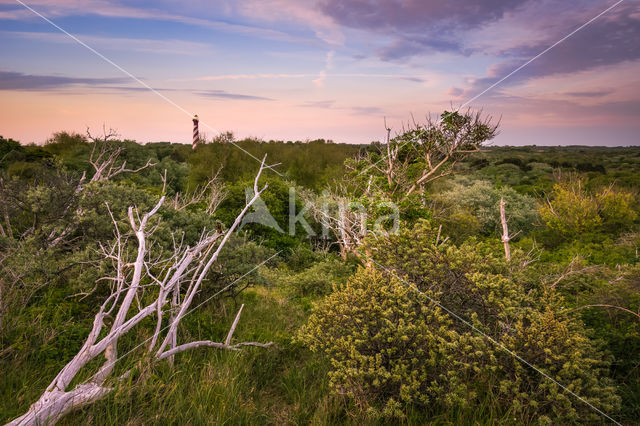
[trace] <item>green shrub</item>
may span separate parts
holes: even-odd
[[[451,320],[438,308],[423,302],[412,290],[397,278],[368,269],[360,269],[343,288],[338,289],[319,304],[300,334],[300,338],[314,351],[324,352],[333,367],[329,374],[332,391],[352,398],[362,414],[376,418],[402,417],[404,408],[411,404],[423,406],[435,402],[464,405],[469,397],[465,378],[473,367],[473,354],[460,355],[459,348],[485,344],[474,336],[462,336],[450,330]]]
[[[496,235],[501,232],[500,211],[499,207],[501,199],[504,197],[509,225],[512,235],[519,231],[526,232],[532,229],[534,223],[537,219],[535,200],[531,197],[520,194],[510,187],[506,186],[499,188],[486,181],[469,182],[465,179],[456,179],[450,189],[439,194],[434,198],[443,212],[442,217],[443,229],[457,241],[463,241],[459,238],[455,238],[461,229],[469,228],[469,216],[475,218],[477,223],[477,229],[474,233],[472,228],[463,234],[473,235],[479,232],[485,235]]]
[[[273,284],[282,288],[292,297],[301,297],[325,295],[330,292],[334,283],[343,283],[349,275],[353,274],[353,266],[339,259],[334,255],[329,255],[323,259],[311,264],[305,269],[299,269],[291,268],[287,265],[282,265],[278,268],[262,270],[262,274]],[[294,265],[301,260],[296,258],[290,260],[294,260]]]
[[[565,180],[555,185],[548,201],[539,206],[539,212],[543,221],[552,232],[557,233],[568,240],[584,239],[585,235],[590,236],[598,232],[602,232],[615,235],[628,231],[638,216],[634,208],[637,203],[632,193],[610,186],[598,191],[585,191],[583,179],[572,176]]]
[[[434,244],[436,231],[425,221],[420,221],[413,228],[369,246],[375,262],[384,272],[361,268],[343,287],[338,288],[317,306],[299,336],[312,350],[324,352],[332,363],[330,382],[334,392],[348,396],[365,416],[401,417],[415,408],[432,411],[453,411],[488,403],[498,413],[510,413],[520,422],[527,423],[546,415],[561,423],[587,419],[598,420],[598,415],[589,406],[569,395],[538,372],[522,364],[487,338],[494,339],[602,410],[609,412],[618,409],[619,400],[607,377],[608,365],[603,355],[585,335],[582,324],[561,313],[562,298],[544,288],[522,268],[510,265],[500,255],[500,247],[494,247],[471,240],[459,247],[448,244]],[[442,306],[456,314],[456,319],[442,311]],[[518,266],[521,254],[515,252],[513,263]]]

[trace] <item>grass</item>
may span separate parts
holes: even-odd
[[[63,418],[60,424],[148,425],[199,424],[241,425],[266,424],[309,424],[322,425],[355,424],[379,424],[375,420],[363,418],[347,401],[330,393],[327,373],[330,365],[321,355],[314,354],[294,341],[293,336],[306,319],[309,308],[308,300],[290,299],[277,288],[254,287],[241,294],[237,302],[246,304],[233,341],[274,341],[274,346],[267,348],[248,347],[239,352],[222,351],[209,348],[202,348],[178,354],[173,368],[166,363],[147,363],[136,360],[133,353],[119,361],[120,372],[133,367],[137,371],[127,381],[118,385],[112,393],[96,403]],[[0,374],[0,421],[7,421],[26,410],[66,360],[42,364],[26,358],[15,364],[20,366]],[[476,406],[451,410],[440,407],[408,407],[404,423],[445,425],[462,424],[519,424],[516,419],[496,408],[488,391],[486,400]],[[200,339],[224,340],[237,308],[231,300],[211,302],[185,318],[181,341]],[[127,342],[123,342],[121,354],[125,354]]]
[[[128,383],[124,383],[104,399],[63,419],[61,424],[246,424],[342,424],[340,404],[329,394],[326,362],[291,340],[293,335],[306,318],[305,310],[296,303],[280,296],[278,290],[260,287],[247,290],[237,301],[246,305],[234,337],[234,341],[274,341],[275,345],[269,348],[248,347],[239,352],[221,351],[209,348],[197,349],[177,355],[173,368],[164,362],[140,368]],[[205,306],[185,319],[185,327],[191,331],[180,339],[206,339],[223,340],[236,311],[233,302],[226,301]]]

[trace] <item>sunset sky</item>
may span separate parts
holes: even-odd
[[[405,121],[463,106],[479,108],[501,120],[501,133],[495,143],[514,145],[640,145],[640,1],[487,0],[483,1],[447,0],[255,0],[237,1],[195,0],[174,1],[38,0],[0,0],[0,135],[24,142],[42,143],[55,132],[62,130],[82,132],[106,126],[116,128],[122,137],[142,142],[157,141],[188,142],[191,137],[191,114],[197,113],[208,138],[228,129],[237,135],[281,140],[332,139],[337,142],[364,143],[384,138],[384,119],[397,132]],[[479,97],[483,91],[615,4],[605,13]],[[109,59],[111,64],[25,7],[25,4]],[[157,91],[150,91],[127,72]]]

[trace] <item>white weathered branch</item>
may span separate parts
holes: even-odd
[[[507,223],[505,209],[505,203],[504,198],[501,198],[500,203],[500,218],[502,226],[503,234],[501,239],[504,245],[505,255],[507,261],[511,260],[510,242],[511,238],[509,235],[508,225]]]
[[[101,277],[112,282],[112,292],[101,305],[93,320],[92,328],[79,351],[60,371],[40,397],[25,414],[9,424],[16,425],[52,424],[71,411],[99,399],[111,391],[111,387],[104,385],[113,373],[114,366],[118,359],[117,341],[147,318],[156,314],[156,324],[149,337],[136,347],[141,347],[151,342],[146,348],[147,353],[154,354],[155,360],[170,359],[176,354],[192,348],[205,346],[236,351],[243,346],[267,347],[273,343],[243,342],[231,345],[231,340],[240,318],[242,307],[234,320],[224,343],[205,341],[177,345],[177,330],[181,320],[188,313],[191,304],[210,268],[250,207],[267,187],[258,188],[258,179],[266,167],[264,158],[254,181],[254,196],[248,202],[227,231],[203,232],[199,242],[192,247],[174,243],[174,254],[163,259],[149,255],[152,243],[149,239],[156,227],[148,225],[150,220],[159,210],[166,199],[163,195],[150,211],[140,217],[137,208],[130,207],[127,213],[129,224],[136,238],[137,250],[133,261],[125,260],[126,252],[123,248],[127,237],[122,235],[113,214],[108,210],[115,228],[115,242],[109,246],[100,245],[105,257],[114,261],[115,277]],[[93,360],[102,355],[106,360],[86,383],[82,383],[71,390],[66,390],[80,372]],[[190,282],[183,298],[181,291],[181,282]],[[169,304],[168,326],[162,327]],[[157,341],[163,341],[159,349],[154,353]],[[134,299],[139,306],[131,312]],[[149,303],[143,307],[139,305],[141,300]]]
[[[243,309],[244,308],[244,304],[242,304],[233,322],[226,339],[225,340],[225,345],[229,345],[238,323]]]
[[[268,347],[274,344],[271,342],[266,343],[252,342],[243,342],[233,345],[226,345],[222,343],[210,341],[197,341],[181,345],[174,348],[165,352],[157,358],[161,360],[175,355],[178,353],[188,350],[200,347],[210,347],[220,349],[231,350],[238,351],[241,347],[246,346]]]
[[[87,133],[88,139],[94,144],[90,155],[89,162],[94,167],[94,174],[91,179],[91,182],[95,182],[110,179],[122,173],[136,173],[148,167],[156,165],[149,159],[144,166],[134,169],[130,169],[126,168],[126,160],[119,165],[116,164],[124,148],[114,146],[109,143],[110,139],[116,137],[117,133],[111,128],[108,133],[103,125],[103,138],[93,137],[87,127]]]
[[[196,341],[177,346],[169,350],[168,350],[157,356],[159,360],[171,357],[178,353],[188,350],[200,347],[210,347],[227,350],[238,350],[243,346],[250,346],[267,347],[271,346],[273,342],[264,343],[254,342],[243,342],[233,345],[230,344],[245,304],[242,304],[231,326],[224,343],[217,342],[206,340],[208,341]]]

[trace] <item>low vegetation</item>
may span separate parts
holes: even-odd
[[[269,165],[254,182],[260,164],[229,143],[232,134],[192,147],[168,143],[139,144],[106,134],[99,138],[59,132],[41,147],[0,137],[0,421],[9,422],[42,407],[31,405],[49,392],[81,392],[89,383],[102,390],[83,404],[72,403],[56,413],[41,411],[29,425],[39,422],[121,424],[394,424],[570,424],[635,423],[640,409],[640,148],[486,147],[498,128],[476,113],[447,112],[437,119],[380,142],[359,146],[321,140],[301,142],[243,140],[234,142]],[[118,350],[92,353],[68,379],[63,373],[81,355],[87,340]],[[184,254],[199,247],[201,256],[171,285],[167,284]],[[108,300],[119,299],[120,281],[133,294],[120,316],[108,310]],[[155,308],[123,334],[118,330],[154,303]],[[102,328],[92,334],[101,311]],[[200,344],[166,353],[192,341]],[[148,243],[141,253],[140,230]],[[505,208],[505,224],[500,217],[501,202]]]

